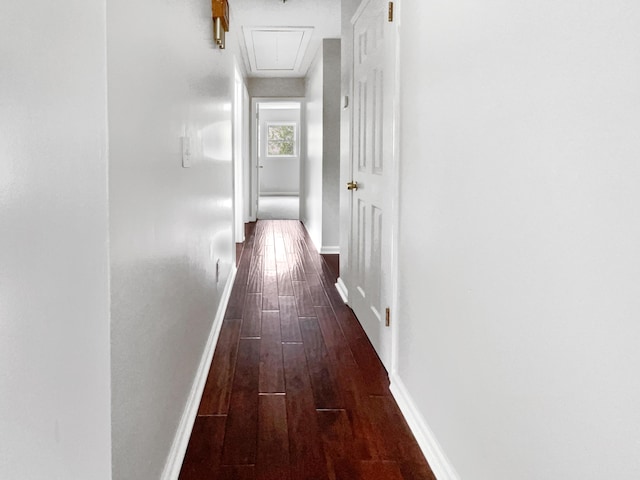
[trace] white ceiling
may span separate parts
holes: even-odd
[[[250,77],[304,77],[318,49],[323,38],[340,38],[341,0],[288,0],[284,3],[280,0],[229,0],[230,20],[230,34],[236,35],[240,46],[247,73]]]

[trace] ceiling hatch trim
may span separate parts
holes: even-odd
[[[248,27],[244,26],[243,31],[251,73],[293,73],[304,74],[300,69],[313,33],[314,27]]]

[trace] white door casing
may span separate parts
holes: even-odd
[[[349,294],[349,303],[387,369],[391,367],[392,355],[391,329],[385,326],[385,309],[391,307],[394,294],[393,242],[396,225],[396,158],[394,147],[396,116],[394,109],[395,93],[396,58],[395,51],[396,33],[393,25],[388,18],[388,2],[381,0],[364,0],[353,18],[353,89],[351,169],[353,181],[357,183],[357,190],[352,190],[351,209],[351,231],[349,249],[349,273],[345,278]]]
[[[293,102],[300,105],[300,113],[298,119],[298,151],[300,170],[298,185],[299,187],[299,195],[302,203],[303,192],[304,186],[301,181],[305,147],[304,142],[305,135],[304,128],[305,123],[304,116],[304,97],[251,97],[251,111],[250,118],[251,122],[250,141],[250,149],[251,151],[248,184],[249,185],[247,198],[248,206],[248,221],[256,221],[257,216],[259,192],[260,160],[259,130],[260,124],[259,118],[260,104],[274,103]]]
[[[300,153],[299,149],[300,115],[300,108],[274,109],[264,109],[260,103],[259,115],[260,143],[258,153],[259,167],[259,195],[299,195],[300,187]],[[270,126],[278,126],[280,125],[294,126],[295,135],[295,147],[293,156],[268,156],[268,130]]]

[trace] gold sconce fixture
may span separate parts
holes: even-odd
[[[214,40],[217,46],[221,49],[225,49],[225,32],[229,32],[229,8],[227,0],[212,0],[212,10],[213,28]]]

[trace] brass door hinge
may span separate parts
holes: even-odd
[[[388,1],[388,22],[393,22],[394,10],[394,3],[390,1],[389,3]]]
[[[385,326],[388,327],[390,326],[390,308],[388,307],[386,308],[385,319]]]

